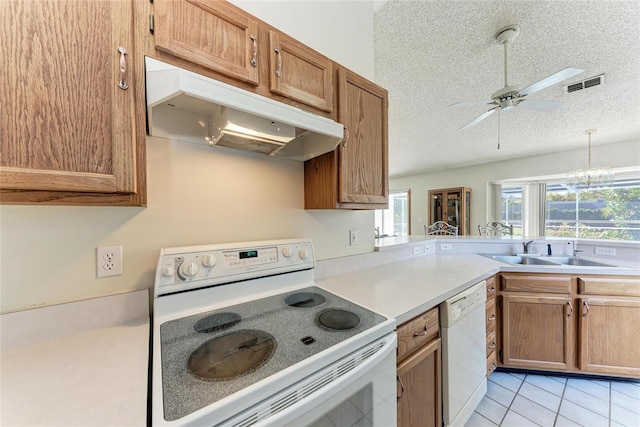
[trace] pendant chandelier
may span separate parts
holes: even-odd
[[[597,131],[594,129],[589,129],[583,132],[588,134],[588,165],[587,169],[582,169],[570,172],[568,175],[567,187],[576,192],[596,189],[612,185],[614,181],[613,169],[607,167],[597,168],[591,168],[591,135]]]

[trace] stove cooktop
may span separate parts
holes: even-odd
[[[164,416],[167,421],[173,421],[216,402],[291,366],[349,339],[387,320],[383,317],[320,288],[312,286],[305,288],[169,321],[160,325],[163,402]]]

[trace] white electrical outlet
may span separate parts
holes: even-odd
[[[595,255],[615,256],[616,254],[616,250],[615,248],[607,247],[595,247]]]
[[[351,246],[356,245],[358,244],[357,229],[351,229],[353,230],[349,230],[350,244]]]
[[[97,276],[100,277],[120,275],[122,274],[122,246],[112,246],[110,247],[98,247],[96,251],[96,258]]]
[[[440,251],[451,251],[452,249],[452,244],[448,243],[441,243],[440,246]]]

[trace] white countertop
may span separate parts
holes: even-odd
[[[146,422],[149,335],[148,290],[147,290],[7,314],[0,317],[2,330],[0,424],[5,426],[144,426]],[[21,336],[16,330],[23,331]]]
[[[316,284],[323,288],[387,316],[394,317],[399,325],[431,308],[482,280],[498,272],[503,263],[474,254],[455,254],[449,255],[437,254],[435,255],[421,256],[405,260],[327,277],[316,281]]]

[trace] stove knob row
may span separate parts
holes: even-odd
[[[287,258],[291,257],[292,253],[292,251],[291,247],[283,247],[282,252],[283,256]],[[304,249],[301,249],[298,254],[300,259],[303,260],[307,259],[308,255],[308,251]]]

